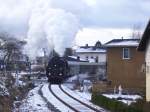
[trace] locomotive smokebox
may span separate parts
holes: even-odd
[[[49,61],[48,65],[46,69],[46,74],[48,78],[48,82],[52,83],[53,84],[59,84],[63,82],[67,77],[67,74],[69,70],[68,64],[66,60],[62,57],[57,56],[53,56],[55,57],[52,57]]]

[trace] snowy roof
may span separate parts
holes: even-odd
[[[79,58],[79,60],[77,56],[70,56],[66,57],[67,59],[67,61],[71,61],[82,62],[89,62],[87,60]]]
[[[85,48],[81,47],[77,49],[76,52],[79,53],[106,53],[106,49],[102,48],[93,49],[93,47],[91,47]]]
[[[140,39],[114,39],[110,41],[105,44],[106,47],[122,47],[126,46],[131,47],[137,47],[139,44]]]

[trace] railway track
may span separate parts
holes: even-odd
[[[53,112],[61,112],[59,110],[54,107],[54,105],[53,105],[48,101],[46,97],[43,96],[43,94],[42,89],[44,85],[43,85],[39,88],[38,92],[39,94],[42,98],[47,104],[47,106],[49,109],[50,110]]]
[[[77,112],[104,112],[104,110],[99,110],[79,100],[68,93],[60,86],[62,85],[49,85],[49,89],[52,94],[61,102],[72,110],[72,111]]]

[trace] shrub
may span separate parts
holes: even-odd
[[[95,103],[95,104],[107,109],[113,112],[145,112],[142,110],[142,106],[136,105],[131,105],[129,106],[121,102],[114,99],[110,99],[102,95],[95,93],[93,93],[92,96],[92,102]]]

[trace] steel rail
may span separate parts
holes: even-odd
[[[62,88],[60,84],[59,87],[66,95],[67,95],[73,99],[77,101],[83,105],[87,107],[92,110],[96,111],[97,112],[103,112],[99,110],[81,101],[71,95]]]
[[[48,101],[46,97],[43,96],[43,94],[42,89],[44,85],[42,85],[38,91],[38,93],[47,104],[49,110],[57,112],[61,112],[59,110],[54,107],[54,105],[53,105]]]
[[[49,88],[50,92],[61,102],[65,105],[71,109],[76,112],[81,112],[79,111],[72,106],[68,104],[56,95],[51,88],[51,84],[50,83]]]

